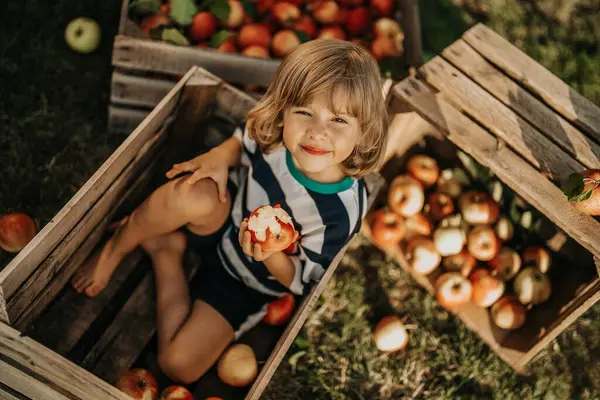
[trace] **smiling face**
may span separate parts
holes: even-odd
[[[360,136],[360,123],[357,118],[350,115],[344,104],[344,96],[340,93],[335,93],[331,99],[325,94],[317,94],[305,105],[290,106],[284,111],[283,126],[283,141],[286,147],[290,152],[297,168],[309,178],[322,183],[330,183],[342,180],[345,175],[343,169],[342,162],[348,158],[356,146]],[[336,105],[335,110],[331,105]]]

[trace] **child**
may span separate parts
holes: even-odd
[[[105,287],[112,273],[125,255],[139,245],[151,256],[156,277],[158,356],[159,366],[171,379],[186,383],[196,381],[209,369],[231,342],[260,321],[265,314],[265,305],[288,292],[301,295],[308,293],[310,284],[319,280],[334,257],[359,229],[366,210],[366,192],[361,176],[377,168],[384,155],[387,129],[387,118],[378,65],[366,50],[349,42],[336,40],[314,40],[301,45],[282,62],[266,94],[247,117],[246,124],[238,128],[233,136],[212,150],[189,161],[174,165],[167,175],[168,179],[187,173],[166,183],[150,195],[130,216],[125,218],[99,254],[97,261],[77,271],[72,283],[76,290],[94,296]],[[280,204],[291,216],[300,236],[292,253],[265,253],[259,244],[252,244],[246,221],[251,211],[265,204]],[[189,288],[184,275],[181,259],[187,245],[207,251],[216,248],[215,265],[209,266],[203,264]],[[232,185],[227,171],[234,166],[240,186]]]

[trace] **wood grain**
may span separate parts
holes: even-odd
[[[149,110],[121,107],[114,105],[109,105],[108,110],[108,118],[107,127],[108,131],[120,134],[127,135],[131,134],[149,114]]]
[[[33,400],[68,400],[68,398],[31,376],[7,363],[0,359],[0,382],[14,389],[23,395]]]
[[[112,73],[110,103],[122,106],[128,106],[154,108],[176,84],[176,81],[130,75],[117,71]]]

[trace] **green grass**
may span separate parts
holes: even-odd
[[[300,341],[290,351],[270,383],[264,399],[306,399],[600,399],[600,304],[593,307],[546,348],[531,364],[531,374],[519,377],[458,320],[445,311],[393,262],[358,238],[360,247],[348,253],[301,333],[308,343],[308,348]],[[9,0],[0,17],[0,194],[0,214],[15,210],[28,211],[42,227],[52,218],[125,138],[105,132],[112,39],[116,32],[120,1],[90,2],[71,0]],[[555,23],[539,10],[555,0],[455,0],[459,7],[444,0],[420,0],[424,47],[428,56],[436,54],[475,22],[482,21],[510,40],[600,106],[600,0],[580,0],[573,16],[564,23]],[[372,329],[379,317],[389,313],[400,315],[411,327],[411,338],[406,351],[384,356],[376,350],[371,338]],[[64,28],[69,20],[82,14],[97,19],[103,28],[103,43],[97,52],[85,57],[72,52],[64,42]],[[0,252],[0,266],[6,265],[14,256]],[[297,363],[293,366],[289,361],[295,354]]]

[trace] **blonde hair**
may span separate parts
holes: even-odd
[[[346,175],[360,177],[378,168],[385,154],[388,118],[382,91],[382,84],[379,67],[373,57],[363,48],[350,42],[339,40],[316,39],[305,43],[299,46],[282,61],[266,93],[248,115],[246,123],[250,137],[256,141],[263,152],[268,152],[282,144],[283,128],[283,113],[286,107],[307,105],[315,95],[326,93],[329,98],[329,107],[335,114],[334,96],[341,93],[348,101],[346,112],[357,118],[360,124],[361,136],[356,147],[348,158],[341,164]]]

